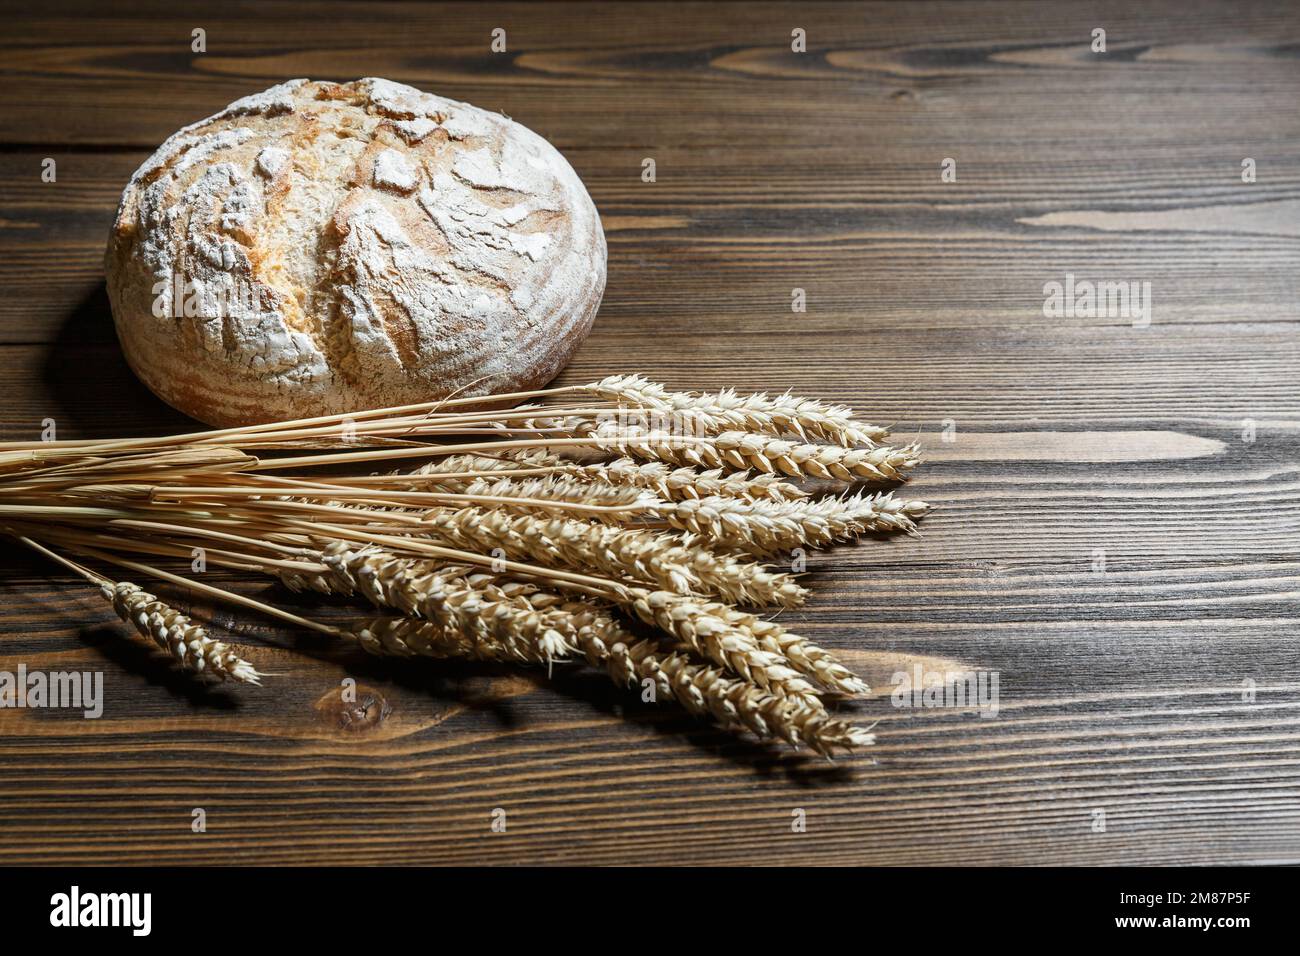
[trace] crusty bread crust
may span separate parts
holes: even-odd
[[[605,284],[606,245],[598,214],[583,185],[565,159],[545,140],[502,116],[377,78],[341,84],[293,80],[246,98],[170,137],[134,175],[123,195],[106,253],[107,286],[119,338],[131,368],[161,399],[209,425],[228,426],[420,402],[455,394],[472,396],[538,388],[557,374],[590,330]]]

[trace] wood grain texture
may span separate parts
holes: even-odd
[[[1300,862],[1300,113],[1300,15],[1290,3],[932,3],[789,5],[279,3],[201,5],[3,3],[6,97],[0,119],[0,437],[32,439],[50,417],[64,436],[156,433],[186,425],[133,380],[116,347],[99,264],[109,222],[128,174],[174,129],[283,78],[385,76],[508,114],[552,139],[584,178],[606,222],[609,284],[596,329],[562,381],[637,369],[677,387],[793,388],[858,407],[929,449],[911,491],[941,506],[916,541],[872,541],[809,556],[814,601],[782,619],[845,655],[877,689],[853,713],[880,722],[874,752],[831,764],[736,741],[575,670],[546,676],[469,665],[390,664],[197,601],[274,676],[263,690],[198,687],[124,632],[98,597],[16,550],[0,551],[0,669],[104,670],[108,703],[100,721],[64,711],[0,710],[0,862],[1036,864]],[[890,677],[918,662],[929,668],[999,672],[999,714],[893,707]],[[1064,278],[1151,283],[1152,319],[1044,317],[1044,285]],[[338,700],[345,676],[362,685],[357,706]],[[190,29],[207,30],[208,53],[190,53]],[[508,53],[490,53],[489,32],[507,29]],[[791,28],[807,30],[808,53],[789,51]],[[190,832],[192,808],[208,811],[208,833]],[[1088,49],[1096,26],[1107,29],[1107,54]],[[507,810],[508,832],[490,832],[492,809]],[[939,181],[943,158],[957,159],[957,182]],[[794,287],[807,290],[808,312],[790,312]],[[57,183],[40,181],[43,158],[57,160]],[[640,181],[644,157],[656,158],[657,183]],[[807,833],[790,832],[793,809],[807,812]],[[1256,160],[1258,181],[1241,182],[1243,158]]]

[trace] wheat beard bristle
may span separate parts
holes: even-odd
[[[209,638],[204,628],[193,623],[190,619],[132,583],[119,581],[116,585],[101,584],[101,593],[112,605],[118,616],[169,654],[183,669],[202,674],[209,674],[221,680],[258,685],[262,676],[251,664],[241,658],[227,644]]]

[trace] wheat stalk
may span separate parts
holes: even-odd
[[[258,685],[263,675],[224,643],[210,638],[204,628],[195,624],[186,616],[130,582],[114,582],[55,552],[46,546],[9,528],[9,532],[24,544],[61,564],[97,586],[101,594],[123,621],[132,625],[141,634],[169,653],[184,669],[213,676],[221,680]]]
[[[830,651],[760,615],[758,608],[800,606],[809,593],[794,577],[755,559],[803,546],[824,546],[873,531],[912,532],[929,506],[885,493],[815,497],[802,481],[899,481],[917,464],[917,448],[877,446],[886,431],[856,420],[846,408],[790,395],[672,392],[635,375],[585,385],[518,393],[503,398],[533,403],[511,409],[476,410],[468,398],[155,438],[0,443],[0,529],[96,584],[121,616],[190,670],[256,685],[263,675],[190,619],[131,583],[114,583],[78,561],[107,562],[332,637],[348,637],[369,651],[399,656],[458,657],[535,665],[581,656],[622,685],[637,680],[724,727],[829,753],[871,743],[871,733],[828,714],[822,696],[866,694],[867,686]],[[198,554],[226,569],[272,575],[290,588],[373,605],[372,619],[349,631],[160,567]],[[373,475],[367,469],[394,461],[407,470]],[[637,637],[617,616],[654,630]]]

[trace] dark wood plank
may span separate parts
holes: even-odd
[[[132,379],[117,350],[99,264],[108,225],[125,178],[170,131],[284,77],[384,75],[505,112],[552,138],[583,176],[603,215],[610,246],[609,286],[596,329],[562,381],[637,369],[677,387],[792,388],[854,405],[928,447],[910,492],[940,505],[918,540],[866,542],[809,556],[814,602],[782,619],[845,655],[877,690],[851,712],[880,722],[874,752],[831,764],[736,741],[575,668],[546,675],[464,665],[391,664],[198,601],[274,676],[264,690],[196,687],[123,631],[97,597],[22,552],[0,550],[0,667],[103,670],[108,701],[100,721],[65,712],[0,710],[0,862],[547,863],[1207,863],[1300,861],[1300,371],[1300,70],[1300,16],[1290,4],[956,4],[688,5],[163,4],[70,3],[47,9],[8,3],[0,52],[8,90],[0,123],[0,438],[34,438],[49,417],[64,436],[154,433],[188,426]],[[916,664],[999,672],[1000,713],[893,707],[890,678]],[[1045,318],[1043,284],[1065,277],[1151,282],[1153,321]],[[362,684],[362,709],[342,707],[337,690],[348,675]],[[508,28],[509,55],[488,52],[489,30]],[[808,29],[810,53],[789,53],[791,27]],[[189,29],[207,28],[209,53],[189,53]],[[1086,47],[1093,26],[1109,31],[1104,58]],[[190,833],[192,808],[208,810],[209,833]],[[939,161],[957,158],[958,182],[940,183]],[[658,160],[658,183],[639,181],[642,157]],[[808,313],[790,313],[793,287],[807,289]],[[44,157],[58,160],[58,183],[39,181]],[[507,834],[488,828],[495,807],[508,810]],[[1245,156],[1257,159],[1258,182],[1240,182]],[[808,812],[807,833],[790,832],[792,809]]]
[[[1289,323],[1296,278],[1289,269],[1300,243],[1300,149],[1270,161],[1266,182],[1240,183],[1240,149],[1170,165],[1157,151],[1113,159],[1118,143],[1044,179],[1034,172],[1058,161],[1047,154],[1006,163],[997,174],[972,169],[972,182],[938,183],[938,164],[947,147],[937,143],[929,157],[888,146],[876,150],[760,145],[740,155],[715,147],[656,149],[660,181],[642,184],[638,151],[579,148],[565,151],[588,185],[606,224],[610,261],[609,283],[600,319],[602,332],[653,325],[715,335],[806,327],[869,330],[895,337],[900,326],[944,330],[1045,327],[1043,283],[1066,277],[1149,282],[1153,321],[1167,337],[1190,323]],[[40,182],[41,154],[0,151],[0,343],[50,342],[79,310],[96,309],[78,334],[113,340],[101,293],[103,248],[122,187],[148,153],[79,154],[54,151],[60,181]],[[1121,192],[1105,182],[1116,165],[1140,174]],[[790,313],[791,288],[806,290],[809,312],[797,318]],[[1078,319],[1060,324],[1115,326],[1116,319]],[[647,274],[661,280],[648,291]]]

